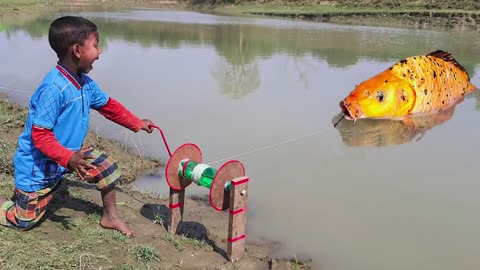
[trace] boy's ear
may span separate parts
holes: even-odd
[[[72,53],[76,58],[80,58],[80,45],[78,44],[74,44],[72,47]]]

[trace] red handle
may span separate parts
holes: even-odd
[[[165,137],[163,131],[157,126],[153,125],[149,125],[150,128],[153,128],[158,129],[161,134],[162,137],[167,150],[170,157],[172,156],[171,152]]]

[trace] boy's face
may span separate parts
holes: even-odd
[[[93,64],[99,57],[101,53],[101,49],[99,48],[98,41],[98,33],[95,32],[90,34],[88,38],[85,40],[83,45],[78,45],[78,56],[79,60],[78,67],[78,71],[86,74],[93,69]]]

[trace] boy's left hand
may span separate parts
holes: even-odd
[[[154,125],[154,124],[151,120],[147,119],[142,119],[143,123],[141,129],[147,132],[148,133],[152,133],[153,131],[152,125],[153,127]]]

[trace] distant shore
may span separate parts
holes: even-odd
[[[205,10],[230,14],[244,14],[279,17],[332,23],[373,26],[385,26],[420,29],[441,29],[457,31],[473,31],[480,32],[480,3],[445,0],[435,1],[402,1],[401,5],[393,1],[321,1],[301,0],[297,1],[281,0],[246,1],[236,0],[234,5],[231,1],[211,0],[112,0],[116,7],[179,8],[193,10]],[[22,0],[0,0],[0,31],[1,24],[16,23],[31,19],[43,14],[52,13],[70,7],[85,7],[89,5],[106,6],[105,1],[99,0],[79,0],[63,1],[41,0],[36,1]]]
[[[321,22],[361,25],[376,26],[386,26],[421,29],[443,29],[459,31],[480,31],[480,13],[468,12],[440,12],[418,11],[379,12],[343,12],[309,13],[296,12],[292,13],[260,12],[253,11],[249,14],[282,17],[311,20]]]

